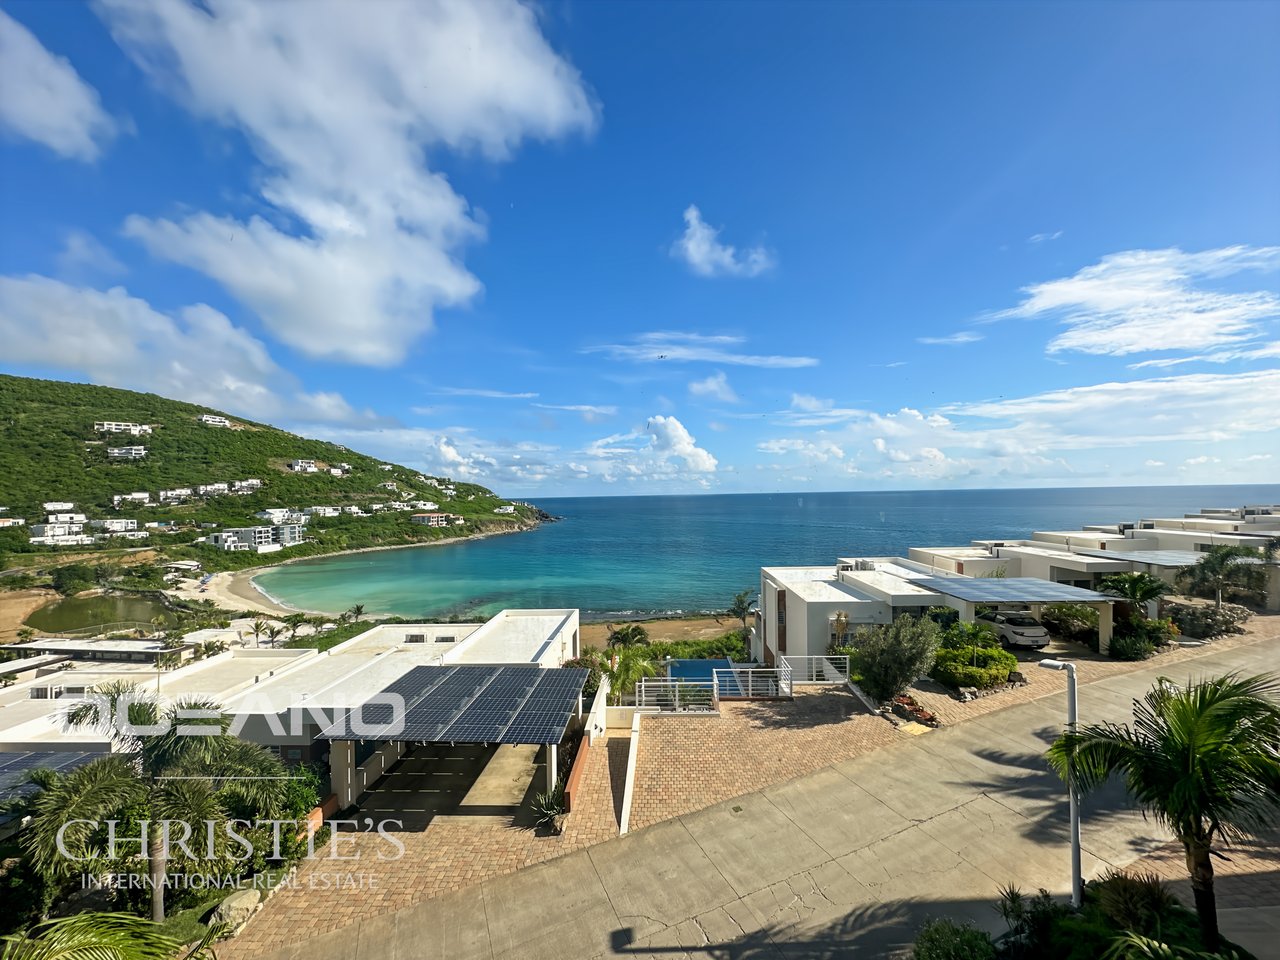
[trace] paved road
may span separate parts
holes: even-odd
[[[1001,926],[991,906],[1004,882],[1065,894],[1069,889],[1063,788],[1040,758],[1063,720],[1064,703],[1053,697],[997,712],[642,831],[391,914],[375,917],[282,951],[277,960],[340,958],[355,960],[571,960],[602,957],[824,958],[889,956],[908,943],[925,918],[943,914],[965,916],[996,932]],[[1154,666],[1087,685],[1081,689],[1081,720],[1128,720],[1132,702],[1163,672],[1175,678],[1231,671],[1260,672],[1276,666],[1280,641],[1270,640],[1166,667]],[[1130,809],[1116,790],[1089,799],[1083,833],[1086,872],[1129,864],[1169,838]]]

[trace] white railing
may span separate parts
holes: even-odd
[[[785,656],[780,659],[792,670],[793,682],[799,684],[846,684],[849,676],[849,658],[846,654],[838,656]]]
[[[701,680],[650,678],[642,678],[636,685],[636,708],[656,709],[669,712],[715,712],[718,708],[718,699],[715,680]]]
[[[787,664],[783,663],[775,668],[734,667],[714,670],[717,698],[750,699],[788,697],[792,696],[792,670]]]

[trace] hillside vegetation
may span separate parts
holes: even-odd
[[[122,389],[0,375],[0,506],[9,507],[1,516],[25,518],[29,524],[44,520],[44,501],[69,501],[91,518],[127,517],[173,524],[173,532],[152,531],[146,546],[161,548],[163,555],[199,557],[207,569],[237,568],[344,549],[441,539],[526,526],[536,521],[537,511],[521,506],[514,515],[495,515],[493,509],[506,502],[485,487],[456,481],[452,500],[408,467],[393,465],[325,441],[313,440],[205,407]],[[306,529],[311,542],[273,554],[227,553],[189,542],[210,531],[199,525],[248,526],[264,523],[253,514],[270,507],[361,506],[392,501],[435,501],[441,510],[465,517],[466,525],[439,529],[410,524],[411,513],[386,511],[366,517],[311,518]],[[265,482],[252,494],[220,496],[167,506],[113,508],[112,495],[184,487],[254,478]],[[30,546],[25,528],[0,529],[0,566],[29,565],[40,555],[97,553],[145,545],[114,543],[97,548]],[[95,434],[94,422],[112,420],[152,425],[151,435]],[[294,474],[286,466],[294,459],[311,459],[322,468],[349,463],[352,472],[339,478],[328,473]],[[107,460],[107,446],[145,445],[145,460]],[[205,425],[198,420],[203,413],[228,416],[234,428]],[[395,492],[378,486],[393,481]]]

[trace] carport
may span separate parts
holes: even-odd
[[[402,757],[409,746],[417,744],[480,745],[518,744],[545,747],[547,790],[555,789],[558,747],[572,719],[581,715],[581,693],[589,672],[584,669],[546,669],[534,666],[464,666],[416,667],[321,732],[317,738],[332,742],[330,759],[333,787],[344,807],[352,805],[357,797]]]
[[[1040,607],[1047,603],[1074,603],[1090,605],[1099,611],[1099,650],[1106,655],[1112,637],[1113,617],[1112,605],[1116,598],[1094,591],[1035,578],[985,578],[949,577],[916,579],[913,583],[943,596],[947,605],[958,610],[963,621],[970,622],[976,620],[976,605],[1024,605],[1030,607],[1033,614],[1038,616]]]

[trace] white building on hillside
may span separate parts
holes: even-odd
[[[216,496],[228,494],[230,490],[229,484],[225,482],[217,482],[219,483],[206,484],[197,486],[197,492],[202,496]]]
[[[124,459],[131,460],[144,459],[148,452],[144,446],[124,446],[126,447],[107,448],[107,455],[109,459]]]
[[[60,513],[50,513],[47,517],[47,522],[52,524],[65,523],[84,523],[88,519],[84,513],[74,512],[62,512]]]
[[[311,506],[303,509],[302,512],[305,516],[318,517],[336,517],[340,515],[341,511],[340,507],[336,506]]]
[[[108,519],[97,519],[89,521],[90,526],[111,533],[134,531],[138,530],[138,520],[130,518],[110,518]]]
[[[317,473],[318,469],[315,461],[308,459],[295,459],[289,463],[288,467],[292,472],[301,473]]]
[[[94,430],[98,433],[126,433],[132,436],[139,436],[150,435],[153,431],[150,425],[127,422],[103,421],[94,423]]]
[[[212,426],[223,427],[229,427],[230,423],[229,419],[218,415],[204,414],[199,417],[201,423]]]
[[[505,505],[494,508],[494,514],[515,514],[516,508],[512,505]]]
[[[114,495],[112,498],[113,504],[117,509],[125,506],[134,507],[152,506],[151,496],[149,492],[138,491],[127,494],[119,495]]]
[[[263,481],[259,479],[249,478],[249,479],[233,481],[231,484],[231,491],[240,494],[246,494],[251,493],[259,489],[263,486]]]
[[[25,523],[25,518],[9,517],[0,517],[0,528],[6,528],[23,526]]]
[[[33,538],[62,537],[82,534],[84,527],[84,523],[35,523],[28,528]]]
[[[192,488],[175,488],[168,490],[160,490],[158,496],[161,503],[174,503],[183,501],[194,496],[194,492]]]
[[[272,524],[303,523],[305,514],[293,508],[268,508],[256,513],[255,517],[268,521]]]
[[[43,508],[45,512],[54,512],[71,511],[75,506],[74,502],[58,501],[43,502]]]
[[[208,542],[226,551],[250,551],[260,553],[274,552],[301,542],[303,538],[304,527],[299,524],[281,524],[281,525],[238,528],[230,528],[210,534]]]

